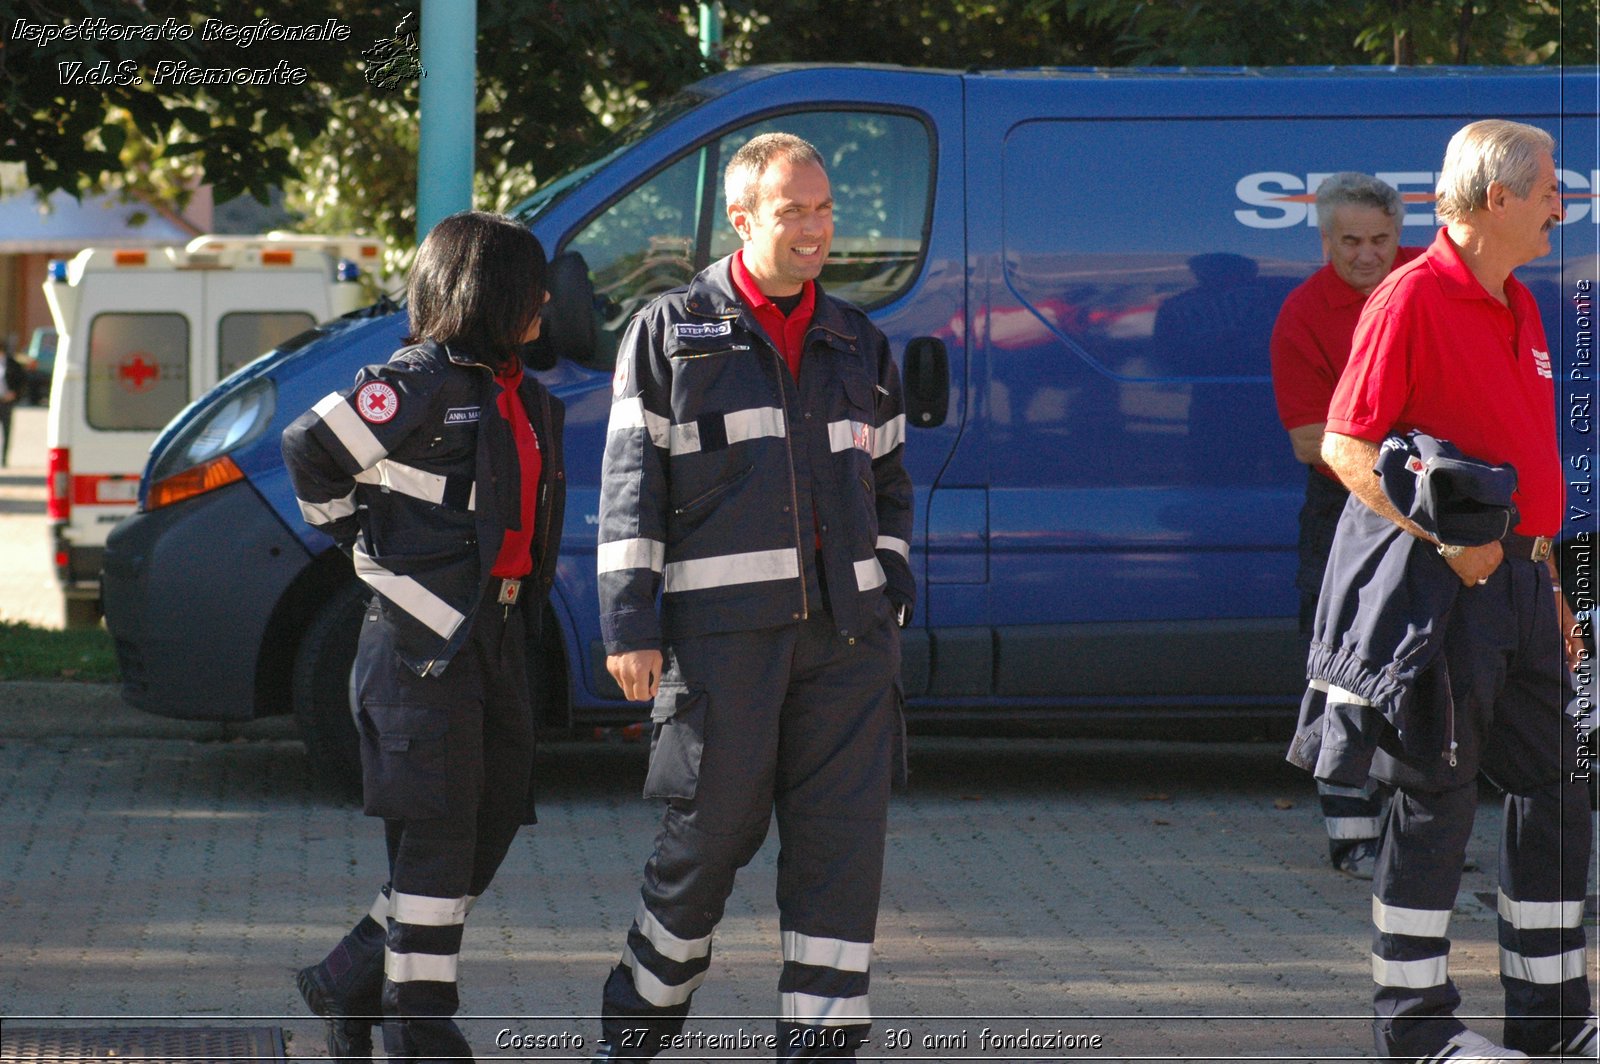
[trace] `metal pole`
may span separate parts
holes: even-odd
[[[699,3],[699,31],[700,49],[703,56],[712,57],[719,51],[722,40],[722,20],[720,4],[712,0]]]
[[[421,0],[421,62],[426,75],[421,80],[417,208],[417,238],[419,242],[441,218],[472,207],[475,123],[476,0]]]

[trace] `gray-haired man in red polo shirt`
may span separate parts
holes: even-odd
[[[1529,125],[1493,120],[1468,124],[1451,139],[1439,179],[1437,211],[1446,224],[1426,253],[1390,274],[1369,297],[1357,326],[1352,355],[1330,405],[1322,456],[1359,500],[1422,541],[1438,542],[1389,504],[1373,472],[1381,440],[1391,432],[1419,429],[1478,459],[1515,467],[1520,525],[1501,541],[1416,554],[1414,564],[1448,565],[1464,586],[1444,622],[1442,674],[1418,685],[1417,700],[1436,715],[1439,735],[1453,740],[1429,757],[1378,753],[1372,775],[1398,787],[1385,824],[1374,882],[1375,1035],[1380,1056],[1417,1061],[1503,1061],[1535,1054],[1594,1060],[1597,1035],[1587,982],[1582,914],[1590,854],[1590,812],[1586,788],[1574,779],[1576,738],[1563,709],[1578,648],[1549,553],[1549,538],[1560,531],[1565,498],[1549,347],[1532,297],[1511,270],[1550,252],[1550,232],[1563,216],[1550,136]],[[1480,770],[1506,792],[1499,903],[1501,975],[1506,997],[1505,1049],[1466,1028],[1453,1014],[1461,999],[1447,972],[1448,928],[1475,810]]]

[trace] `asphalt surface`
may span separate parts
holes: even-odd
[[[1154,728],[1146,741],[912,739],[912,785],[894,799],[872,988],[876,1027],[866,1059],[979,1060],[1206,1060],[1329,1061],[1369,1057],[1369,886],[1330,871],[1310,780],[1281,761],[1281,743],[1197,743],[1166,740]],[[293,986],[293,971],[317,960],[365,909],[386,873],[378,824],[314,784],[291,726],[283,717],[240,727],[163,720],[126,708],[109,685],[0,683],[0,1019],[13,1026],[282,1028],[293,1059],[325,1056],[320,1022],[308,1016]],[[520,835],[494,886],[469,918],[462,962],[463,1026],[481,1059],[584,1060],[594,1044],[600,984],[620,952],[659,812],[640,795],[646,754],[639,743],[559,742],[540,751],[541,823]],[[684,1060],[766,1059],[780,958],[775,893],[776,831],[741,877],[717,936],[711,976],[696,998],[689,1034],[733,1046],[691,1045],[669,1056]],[[1493,899],[1500,807],[1486,790],[1450,935],[1468,1023],[1497,1036],[1500,1001]],[[49,594],[41,470],[29,468],[26,427],[12,450],[20,468],[0,471],[0,618],[25,619]],[[41,562],[33,571],[23,555],[36,542]]]

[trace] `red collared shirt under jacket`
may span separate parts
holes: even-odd
[[[520,527],[507,530],[490,574],[501,579],[525,577],[532,569],[531,547],[534,534],[537,497],[542,466],[542,454],[518,390],[522,380],[522,368],[518,365],[511,374],[497,374],[495,379],[501,390],[496,399],[497,409],[511,426],[520,465]]]
[[[806,331],[809,327],[815,307],[815,285],[809,281],[804,284],[800,303],[787,317],[759,288],[743,262],[743,253],[741,249],[732,256],[731,273],[736,290],[784,359],[794,378],[798,381]]]

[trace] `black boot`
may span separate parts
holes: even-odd
[[[471,1048],[456,1023],[447,1017],[405,1018],[390,1016],[384,1020],[382,1028],[384,1047],[390,1064],[473,1064],[474,1059]]]
[[[362,918],[321,963],[299,970],[296,982],[308,1007],[326,1020],[328,1051],[330,1057],[370,1064],[372,1052],[372,1027],[381,1021],[384,972],[384,953],[387,930],[369,915]]]

